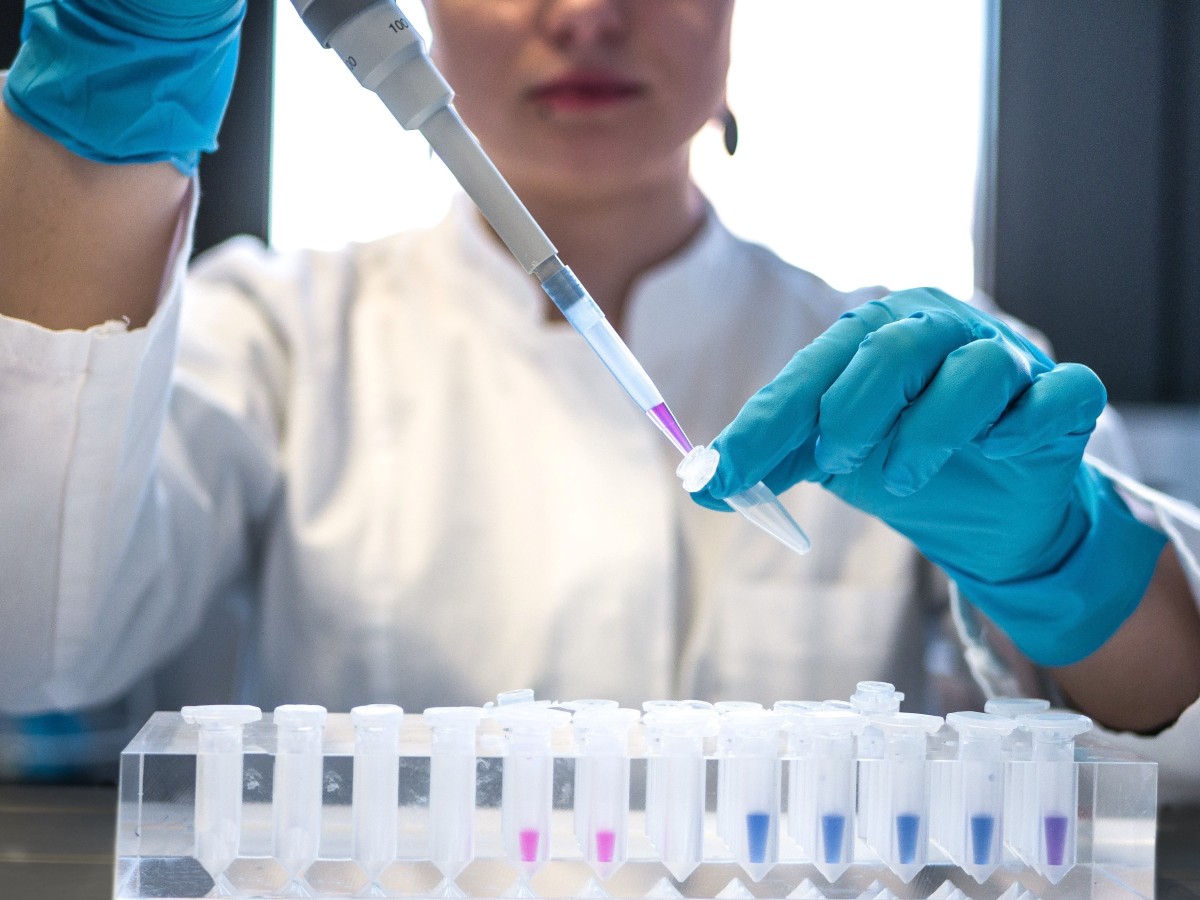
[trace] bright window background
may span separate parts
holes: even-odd
[[[729,226],[843,289],[878,283],[895,288],[934,283],[960,295],[969,295],[973,282],[972,225],[981,124],[985,0],[740,0],[736,8],[729,97],[742,133],[736,157],[726,157],[716,127],[701,135],[692,153],[697,178]],[[433,223],[443,215],[455,185],[419,136],[400,130],[374,95],[360,88],[333,53],[319,48],[287,3],[278,13],[271,240],[277,247],[328,247]],[[423,35],[429,33],[420,11],[410,0],[405,9]]]

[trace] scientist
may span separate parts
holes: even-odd
[[[913,543],[963,582],[965,592],[1038,663],[1040,650],[1090,655],[1122,617],[1115,601],[1082,638],[1073,629],[1089,616],[1073,608],[1039,644],[1021,628],[1054,600],[1009,603],[973,588],[1043,576],[1087,542],[1094,503],[1123,508],[1103,478],[1085,494],[1042,498],[1037,485],[1073,484],[1084,437],[1103,404],[1094,394],[1053,463],[1023,476],[1030,451],[1001,463],[1022,484],[995,513],[1037,504],[1031,534],[979,562],[996,520],[969,521],[961,509],[999,502],[982,453],[943,489],[912,492],[917,528],[872,483],[850,472],[866,445],[837,449],[827,489],[801,485],[786,500],[817,541],[808,557],[792,557],[736,516],[718,516],[692,503],[674,479],[672,454],[468,205],[459,202],[440,226],[334,251],[279,255],[242,238],[188,266],[199,152],[211,149],[233,77],[242,4],[225,0],[30,0],[0,114],[0,477],[4,629],[0,630],[0,710],[16,718],[68,710],[95,733],[111,722],[109,757],[152,708],[234,699],[265,706],[305,700],[340,709],[380,699],[421,707],[480,701],[503,688],[529,684],[545,696],[608,696],[628,704],[664,694],[765,700],[846,696],[858,678],[887,678],[922,693],[922,631],[937,600]],[[872,288],[846,294],[726,231],[688,173],[688,142],[723,107],[732,2],[593,0],[431,0],[437,62],[459,93],[459,111],[695,435],[715,435],[801,348],[845,322],[908,317],[912,298]],[[812,473],[775,452],[789,437],[809,441],[784,407],[781,430],[744,427],[721,438],[730,459],[710,492],[714,501],[748,471],[769,472],[778,485]],[[1121,525],[1141,549],[1127,582],[1134,591],[1163,538],[1124,515]],[[1057,370],[1014,335],[1003,348],[1034,374]],[[939,329],[913,331],[927,361],[951,352]],[[1147,745],[1166,748],[1191,725],[1190,710]],[[944,312],[983,327],[968,308],[946,299]],[[764,456],[743,451],[737,432],[762,442]],[[1055,532],[1054,502],[1071,522]],[[1167,709],[1148,728],[1175,721]]]

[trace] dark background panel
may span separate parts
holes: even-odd
[[[1200,204],[1197,197],[1200,90],[1200,5],[1192,0],[1058,0],[1054,3],[1006,0],[999,7],[998,66],[995,76],[994,212],[985,287],[1004,308],[1048,333],[1059,357],[1088,363],[1102,376],[1114,400],[1175,402],[1200,400],[1200,331],[1196,330],[1200,294]]]
[[[199,252],[232,235],[242,233],[254,234],[266,240],[268,231],[274,8],[272,0],[249,0],[240,53],[238,73],[228,111],[218,136],[219,150],[202,158],[200,173],[203,199],[196,228],[195,249]],[[18,49],[21,17],[24,4],[15,0],[6,0],[0,4],[0,68],[7,68]]]

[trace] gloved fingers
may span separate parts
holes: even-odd
[[[1087,437],[1093,430],[1107,400],[1106,391],[1100,380],[1089,367],[1074,363],[1063,363],[1037,375],[1032,384],[1001,417],[980,442],[981,453],[992,459],[1002,459],[1022,455],[1050,445],[1067,437]]]
[[[910,404],[922,394],[950,354],[973,340],[975,336],[970,323],[948,311],[933,309],[914,313],[907,317],[885,325],[865,336],[853,357],[820,400],[819,437],[815,450],[816,463],[828,474],[845,474],[855,471],[887,436]]]
[[[951,455],[985,432],[1001,417],[1008,406],[1029,389],[1033,377],[1028,360],[1019,348],[998,334],[992,337],[973,341],[950,353],[927,387],[900,416],[882,471],[884,485],[893,495],[906,496],[920,489],[939,472]]]
[[[893,318],[891,311],[877,302],[863,306],[840,318],[809,345],[796,353],[775,378],[751,397],[733,420],[711,444],[721,455],[716,473],[703,491],[713,498],[723,498],[740,492],[765,478],[790,454],[810,440],[816,430],[821,398],[855,354],[864,336]]]

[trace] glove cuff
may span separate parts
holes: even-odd
[[[22,29],[23,42],[4,86],[4,99],[15,115],[80,156],[102,163],[119,164],[169,161],[185,174],[193,174],[201,152],[216,149],[216,136],[232,90],[244,4],[235,4],[237,11],[209,34],[183,39],[136,34],[94,15],[88,5],[70,0],[27,3]]]
[[[983,581],[950,567],[942,566],[966,598],[990,617],[1034,663],[1047,666],[1062,666],[1077,662],[1094,652],[1110,638],[1137,607],[1149,583],[1166,540],[1165,535],[1134,517],[1109,480],[1084,463],[1077,479],[1083,506],[1090,523],[1087,532],[1072,552],[1054,571],[1032,578],[996,584]]]

